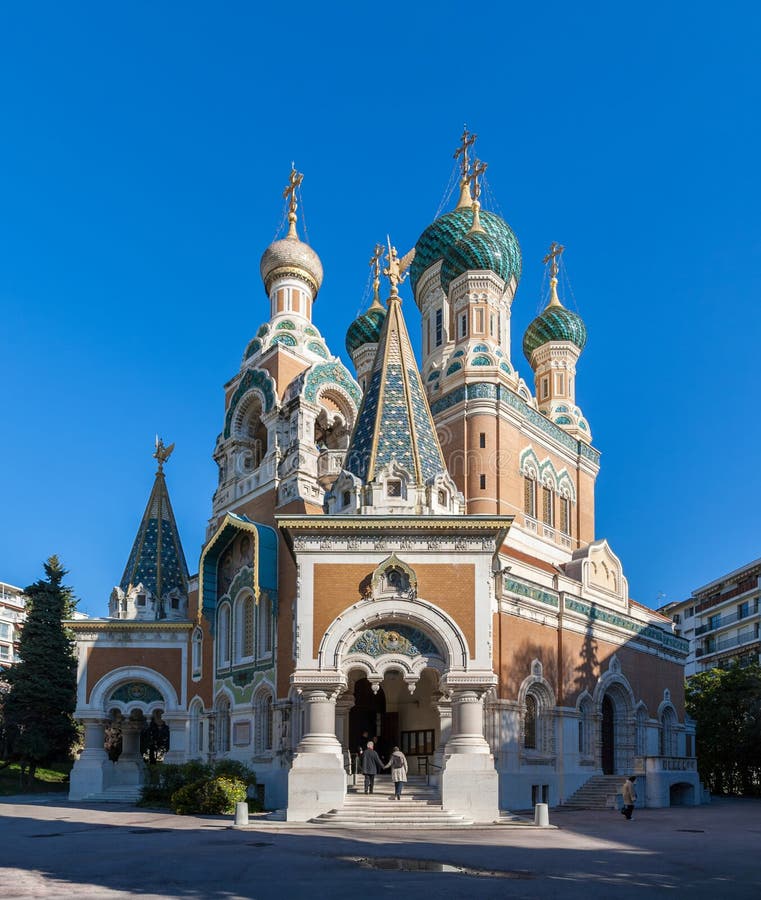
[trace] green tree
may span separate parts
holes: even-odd
[[[25,589],[27,600],[27,618],[20,635],[19,652],[21,659],[6,675],[10,690],[5,699],[4,710],[7,746],[10,757],[21,763],[22,783],[32,781],[38,765],[68,757],[79,733],[73,718],[76,701],[76,661],[73,641],[63,626],[63,620],[71,616],[76,604],[71,589],[61,583],[67,573],[55,554],[44,565],[47,580],[40,580]]]
[[[714,793],[754,795],[761,794],[761,666],[756,664],[744,667],[734,665],[726,669],[715,668],[690,677],[686,686],[687,711],[696,722],[698,764],[701,778]]]

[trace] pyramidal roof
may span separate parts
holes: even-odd
[[[183,596],[187,596],[189,575],[161,464],[160,462],[151,494],[120,583],[121,590],[127,591],[130,585],[142,584],[159,600],[176,587]]]
[[[388,301],[388,311],[382,326],[372,371],[346,457],[345,468],[366,483],[372,482],[379,470],[394,460],[409,472],[415,483],[422,484],[431,478],[447,471],[401,309],[400,297],[392,294]]]

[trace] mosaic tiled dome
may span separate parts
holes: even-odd
[[[310,246],[294,236],[289,236],[271,243],[263,253],[260,264],[260,272],[268,295],[275,278],[293,274],[305,281],[312,289],[314,297],[319,290],[323,279],[323,269],[319,256]]]
[[[468,233],[473,221],[473,214],[470,207],[462,207],[444,214],[427,227],[418,240],[415,247],[416,253],[410,269],[410,280],[413,292],[416,292],[418,282],[423,273],[438,260],[444,258],[448,249]],[[522,261],[520,247],[516,236],[508,224],[499,216],[481,208],[480,215],[481,225],[487,234],[496,240],[510,273],[515,275],[516,281],[520,279]]]
[[[531,322],[524,335],[523,342],[523,352],[529,362],[534,351],[539,347],[551,341],[569,341],[575,344],[582,351],[587,341],[587,331],[583,321],[579,315],[558,304],[548,305],[544,311]]]
[[[346,338],[346,349],[350,356],[362,345],[370,343],[378,343],[382,326],[387,312],[381,306],[371,306],[366,312],[356,318],[347,331]]]
[[[448,248],[444,257],[440,274],[441,285],[444,292],[448,293],[451,282],[464,273],[473,270],[491,270],[506,282],[512,273],[510,261],[503,251],[502,242],[485,232],[471,231]]]

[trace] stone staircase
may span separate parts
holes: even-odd
[[[616,807],[616,796],[620,791],[624,779],[623,775],[600,775],[590,777],[579,789],[562,803],[561,807],[567,809],[611,809]]]
[[[88,795],[83,798],[82,802],[89,803],[105,803],[134,804],[140,799],[141,793],[141,787],[123,786],[115,786],[106,789],[102,792]]]
[[[410,776],[400,801],[394,800],[394,788],[388,776],[377,776],[373,795],[364,795],[362,777],[358,776],[357,787],[349,787],[343,806],[339,809],[335,809],[309,820],[313,823],[338,827],[372,829],[439,828],[462,827],[473,823],[464,817],[443,809],[437,791],[426,785],[425,776]]]

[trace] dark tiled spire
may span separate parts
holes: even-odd
[[[394,460],[409,472],[414,481],[419,484],[447,471],[402,313],[400,298],[392,294],[388,302],[388,310],[380,333],[375,361],[346,458],[345,468],[366,483],[373,481],[377,471]]]
[[[187,596],[189,575],[163,472],[163,464],[169,453],[164,456],[158,455],[159,465],[152,491],[120,583],[121,589],[126,592],[130,586],[142,583],[158,602],[173,588],[177,588],[183,597]]]

